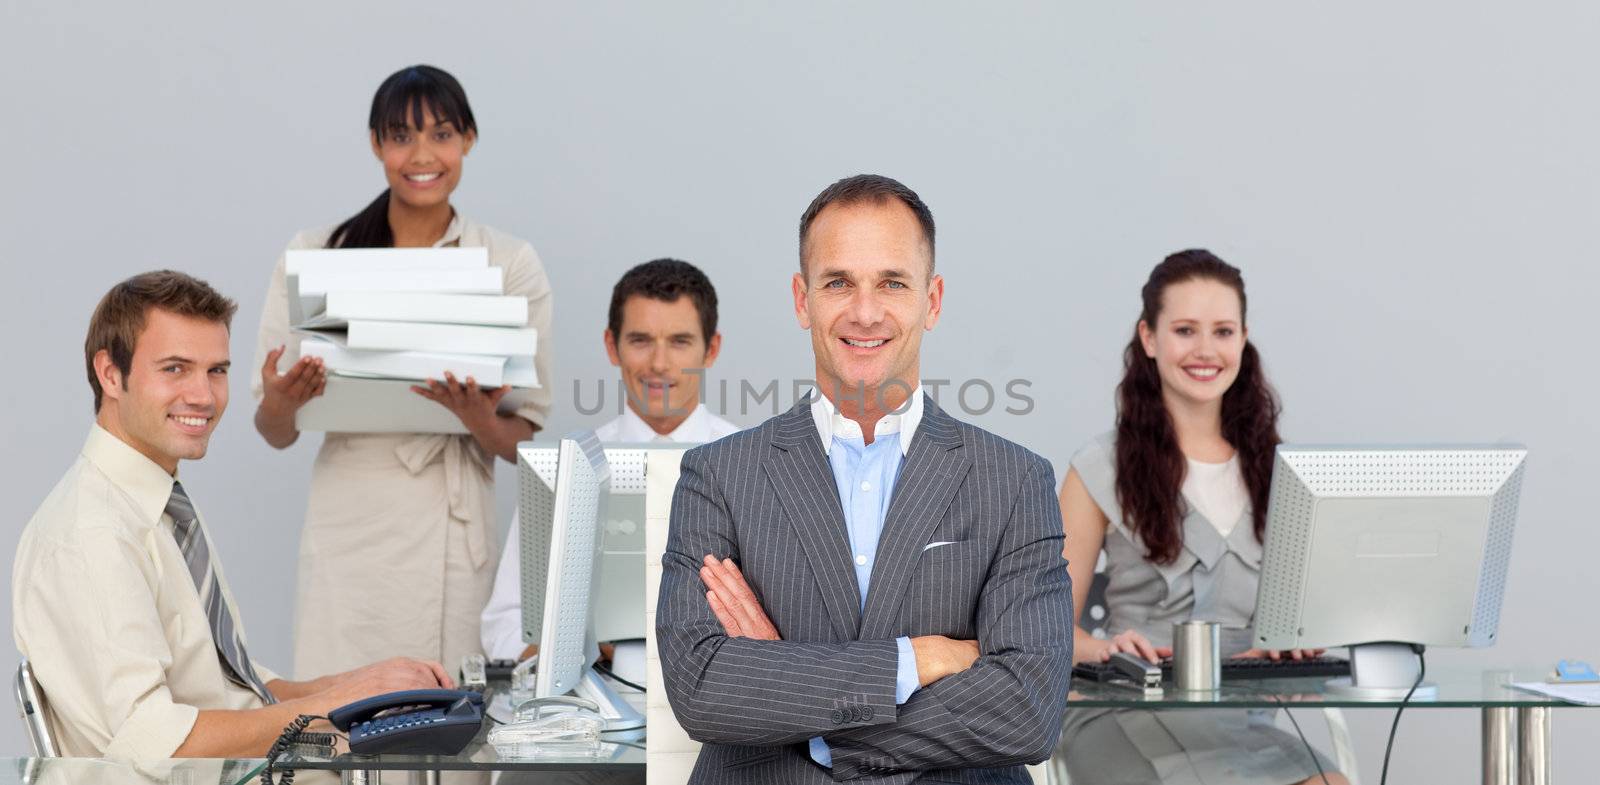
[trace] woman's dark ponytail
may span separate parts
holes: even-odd
[[[386,188],[376,199],[354,216],[341,223],[330,236],[325,248],[385,248],[394,246],[393,231],[388,219],[390,192]]]

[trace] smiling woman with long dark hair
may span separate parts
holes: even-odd
[[[1092,440],[1075,455],[1060,494],[1068,562],[1076,608],[1084,607],[1099,557],[1106,558],[1106,640],[1076,628],[1074,661],[1106,661],[1115,652],[1126,652],[1154,661],[1169,654],[1173,623],[1197,619],[1223,625],[1223,656],[1302,657],[1305,653],[1250,650],[1248,634],[1253,615],[1280,407],[1257,350],[1247,339],[1245,285],[1240,271],[1206,250],[1175,252],[1154,268],[1142,290],[1142,310],[1125,354],[1115,430]],[[1283,785],[1324,782],[1300,740],[1272,725],[1272,713],[1241,710],[1196,710],[1177,712],[1076,710],[1069,713],[1061,746],[1073,785],[1132,782],[1220,782]],[[1330,785],[1345,783],[1326,759],[1319,761]]]
[[[536,373],[544,385],[512,414],[495,411],[508,388],[481,389],[466,379],[430,380],[412,390],[452,411],[469,435],[327,433],[315,462],[301,547],[296,603],[295,672],[317,677],[397,654],[435,660],[454,670],[463,655],[480,651],[478,620],[492,585],[495,546],[492,487],[494,456],[515,461],[514,444],[531,437],[549,414],[551,291],[542,263],[529,243],[460,216],[449,201],[480,132],[462,86],[444,70],[419,64],[393,73],[378,87],[367,119],[372,153],[381,165],[387,186],[370,204],[336,226],[298,233],[289,249],[381,247],[485,247],[491,265],[503,269],[504,293],[528,298],[529,326],[537,329]],[[271,276],[259,334],[254,393],[260,402],[254,422],[268,443],[282,450],[298,438],[294,414],[311,398],[322,393],[327,375],[316,357],[279,363],[295,344],[290,329],[283,258]]]

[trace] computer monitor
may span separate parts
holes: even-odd
[[[599,553],[595,568],[592,623],[596,641],[618,641],[645,638],[644,608],[645,496],[646,455],[667,447],[680,451],[694,445],[648,445],[613,443],[601,445],[610,474],[608,485],[601,497],[598,516],[601,522]],[[554,494],[560,447],[550,444],[524,443],[518,447],[519,462],[542,487],[530,487],[536,498],[521,501],[519,519],[528,520],[528,503],[539,505],[538,496]],[[528,604],[524,603],[524,643],[539,643],[541,633],[536,618],[527,617]],[[543,592],[542,585],[531,586],[535,592]],[[541,512],[541,522],[550,516]]]
[[[1350,646],[1352,677],[1330,681],[1328,691],[1348,696],[1384,699],[1400,697],[1416,686],[1415,697],[1426,699],[1437,693],[1431,684],[1416,685],[1421,662],[1412,646],[1485,647],[1495,642],[1527,449],[1519,445],[1384,447],[1282,445],[1276,452],[1253,634],[1255,646],[1270,650]]]
[[[629,732],[632,738],[643,737],[644,717],[614,691],[592,668],[597,652],[597,621],[618,613],[620,609],[596,605],[597,588],[606,578],[606,547],[602,524],[613,485],[629,485],[627,478],[613,471],[604,449],[591,431],[563,438],[555,448],[519,444],[520,526],[523,624],[524,640],[540,644],[534,697],[547,698],[572,693],[593,703],[612,731]],[[633,586],[639,602],[627,604],[641,633],[643,628],[642,591],[642,542],[632,561]],[[615,560],[626,565],[625,553]],[[611,570],[626,569],[614,564]]]

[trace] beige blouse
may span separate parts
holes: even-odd
[[[381,658],[400,655],[436,660],[454,671],[462,655],[479,651],[478,618],[492,585],[495,550],[492,489],[493,459],[470,435],[329,433],[325,436],[315,464],[301,545],[295,620],[295,673],[306,679],[353,668]],[[505,269],[505,293],[528,297],[529,325],[537,329],[536,371],[542,384],[515,413],[542,428],[551,407],[552,294],[542,264],[529,243],[457,216],[437,246],[487,247],[490,264]],[[271,349],[284,344],[295,350],[297,341],[290,331],[284,265],[281,256],[271,278],[257,343],[257,369]],[[331,228],[297,234],[289,248],[323,248]],[[299,353],[290,350],[278,364],[281,373]],[[259,377],[252,386],[258,401],[263,393]]]

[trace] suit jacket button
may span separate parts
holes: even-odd
[[[844,720],[844,713],[838,709],[834,709],[831,715],[832,722],[837,725],[839,724],[843,724]]]
[[[874,715],[874,708],[869,705],[862,708],[860,714],[860,719],[863,721],[868,721],[872,719]]]
[[[849,711],[849,718],[851,722],[861,721],[862,716],[860,707],[852,706]]]

